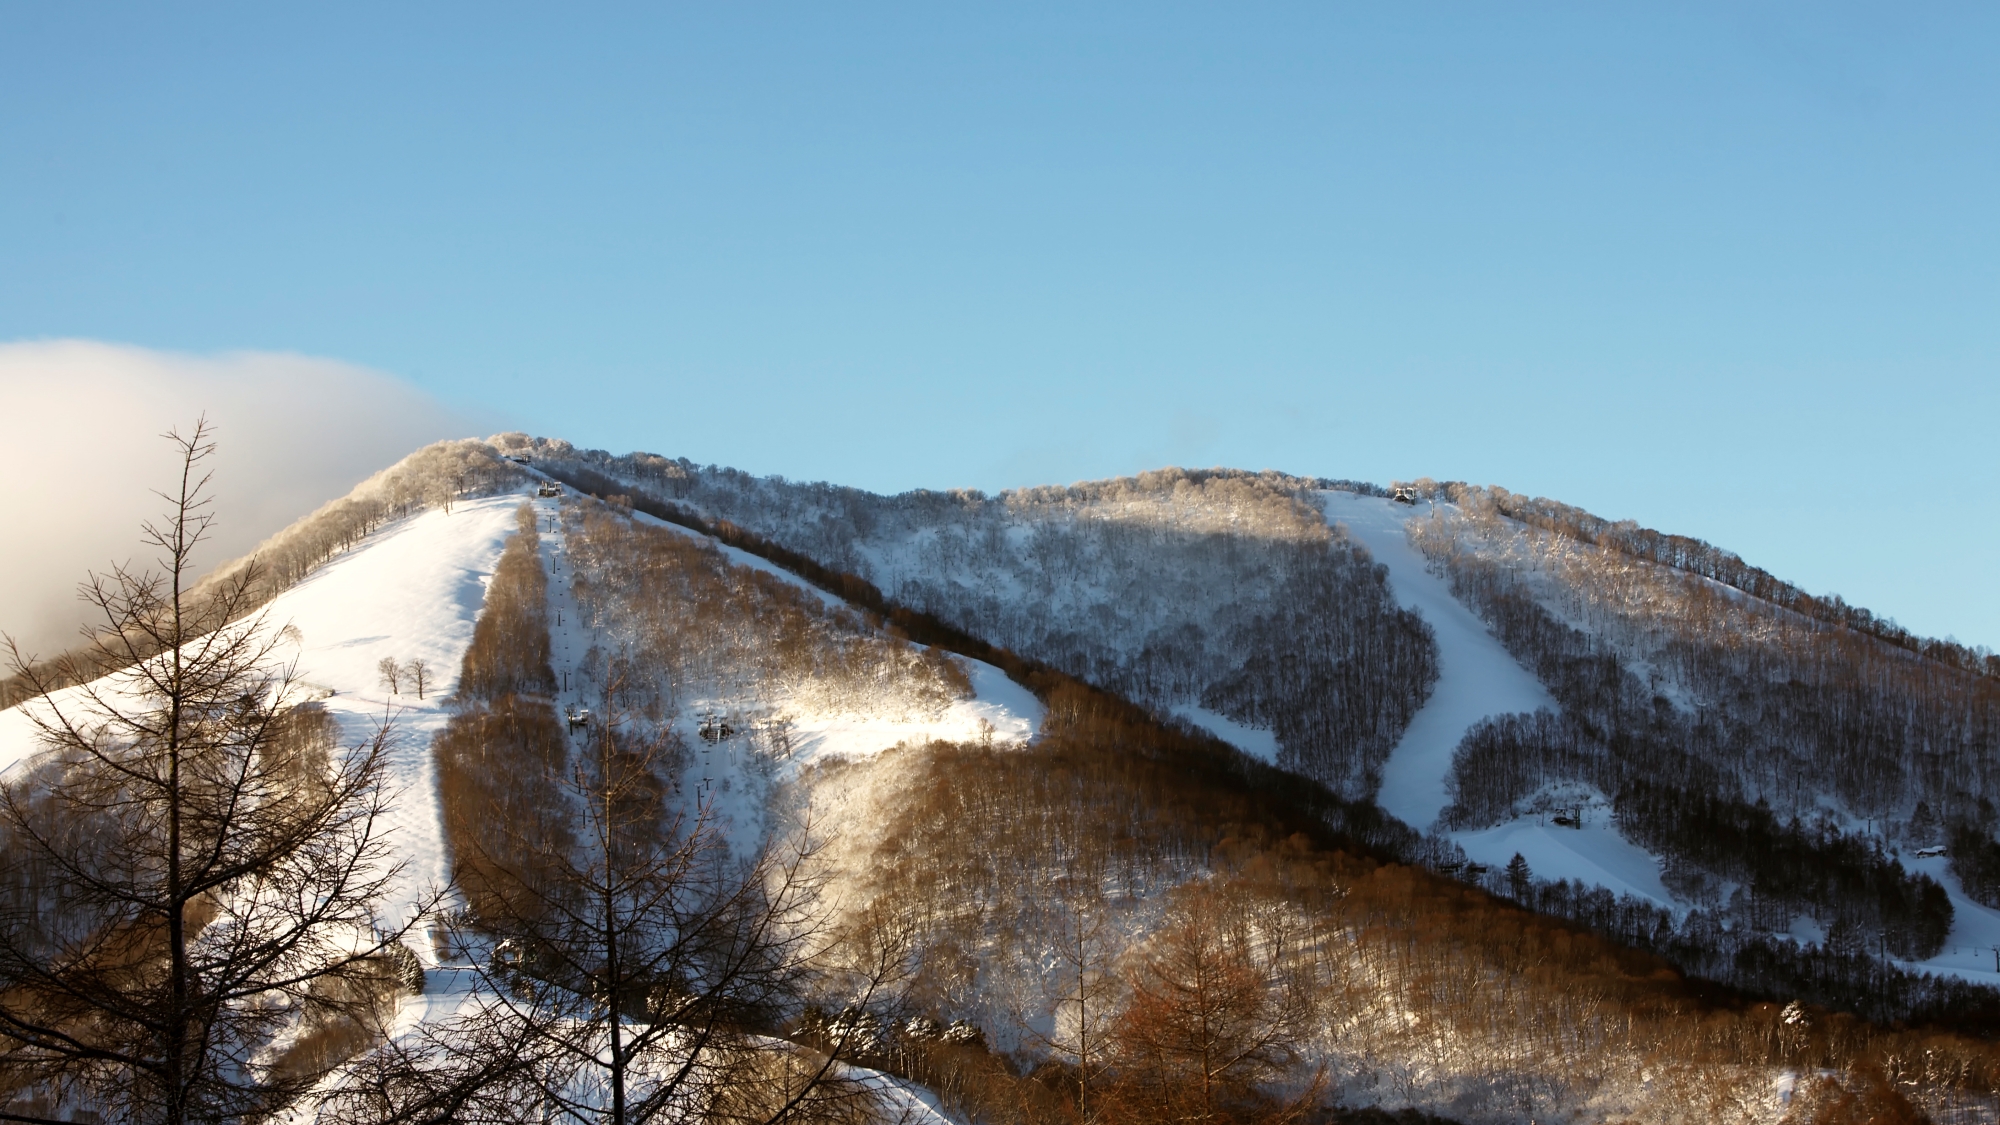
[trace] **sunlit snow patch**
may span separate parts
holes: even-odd
[[[800,766],[831,757],[869,758],[901,743],[922,744],[938,740],[965,743],[1010,743],[1028,740],[1039,730],[1044,710],[1039,700],[993,665],[965,658],[975,697],[953,702],[935,717],[898,719],[853,713],[831,714],[798,713],[790,715],[793,761]]]
[[[831,714],[796,711],[779,706],[789,724],[793,764],[802,765],[830,757],[870,758],[901,743],[922,744],[932,741],[1013,743],[1030,739],[1038,732],[1045,709],[1032,693],[1009,678],[1000,669],[979,661],[960,657],[971,678],[975,698],[953,702],[939,716],[905,719],[848,712]],[[642,513],[633,513],[636,521],[707,542],[722,552],[729,562],[764,572],[811,593],[828,605],[845,606],[841,599],[762,558],[720,542],[688,528]]]

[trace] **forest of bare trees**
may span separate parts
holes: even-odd
[[[803,485],[637,454],[621,458],[564,448],[536,447],[556,473],[601,474],[588,488],[650,493],[679,522],[731,524],[835,574],[851,575],[900,607],[933,615],[948,626],[1166,711],[1192,704],[1277,734],[1284,762],[1351,797],[1368,798],[1379,783],[1379,768],[1436,680],[1435,643],[1421,617],[1398,607],[1366,551],[1332,531],[1311,500],[1311,483],[1271,473],[1168,470],[1125,479],[1001,494],[920,491],[889,497],[821,484]]]
[[[1953,916],[1943,887],[1902,865],[1893,851],[1951,844],[1954,868],[1974,896],[1994,893],[1979,877],[1995,822],[1990,786],[2000,743],[2000,684],[1956,659],[1937,659],[1871,631],[1751,597],[1695,569],[1684,570],[1623,549],[1515,521],[1521,498],[1452,485],[1440,493],[1452,503],[1412,523],[1412,537],[1513,654],[1549,688],[1563,714],[1496,717],[1471,732],[1454,757],[1449,825],[1476,828],[1516,815],[1522,801],[1552,783],[1585,782],[1610,798],[1622,835],[1663,857],[1666,877],[1679,894],[1718,919],[1684,921],[1676,961],[1751,987],[1792,974],[1809,979],[1815,999],[1901,1018],[1935,1006],[1936,987],[1901,983],[1896,970],[1870,964],[1868,954],[1924,959],[1940,951]],[[1817,953],[1745,936],[1788,928],[1801,915],[1814,919],[1826,936]],[[1967,1014],[1987,1008],[1987,997],[1966,995]],[[1764,951],[1719,959],[1724,947]]]
[[[861,710],[898,717],[934,713],[972,690],[964,670],[943,649],[921,649],[889,633],[868,627],[853,610],[832,604],[794,582],[729,561],[711,540],[632,520],[596,503],[567,508],[568,556],[575,571],[573,589],[600,648],[600,676],[621,675],[629,704],[659,723],[691,701],[762,700],[818,713]]]
[[[712,545],[639,525],[595,503],[566,520],[574,591],[604,623],[603,643],[635,642],[600,662],[591,723],[580,731],[558,719],[550,657],[549,577],[541,562],[537,514],[526,504],[499,563],[465,660],[453,717],[434,745],[461,909],[440,932],[443,943],[481,983],[478,1001],[413,1041],[391,1042],[357,1065],[371,1080],[351,1085],[339,1100],[346,1115],[380,1121],[460,1120],[613,1122],[624,1125],[653,1121],[793,1122],[866,1120],[875,1095],[835,1063],[843,1036],[814,1051],[778,1037],[812,1006],[865,1006],[898,975],[893,952],[837,942],[811,862],[819,847],[811,824],[735,847],[710,804],[679,783],[688,755],[673,724],[678,693],[790,674],[866,680],[879,697],[923,700],[964,690],[963,673],[890,637],[867,637],[857,622],[829,622],[820,600],[770,576],[729,564]]]
[[[547,578],[537,554],[538,538],[532,509],[523,503],[516,532],[501,555],[464,659],[452,719],[434,741],[445,836],[453,857],[455,882],[473,919],[481,918],[497,885],[525,877],[570,843],[570,809],[550,780],[567,771],[569,751],[553,699],[557,687],[549,662]],[[521,840],[540,841],[537,847],[521,847]]]
[[[1221,753],[1147,724],[1142,712],[1098,709],[1019,752],[939,745],[905,752],[917,773],[877,856],[870,909],[900,919],[915,937],[916,974],[895,1028],[870,1061],[919,1077],[977,1121],[1293,1120],[1302,1099],[1429,1106],[1470,1121],[1579,1115],[1713,1122],[1767,1111],[1768,1067],[1829,1067],[1863,1110],[1843,1121],[1912,1111],[1900,1089],[1918,1087],[1928,1108],[1985,1103],[1995,1076],[1986,1044],[1943,1034],[1894,1034],[1818,1009],[1749,1003],[1691,984],[1664,962],[1415,868],[1354,856],[1308,814],[1235,781]],[[1206,977],[1212,990],[1205,1021],[1187,997]],[[1102,1012],[1096,1022],[1070,1016],[1082,991]],[[935,1032],[960,1020],[983,1031],[945,1042]],[[1019,1063],[1003,1044],[1040,1044]],[[1233,1074],[1202,1059],[1242,1061]]]

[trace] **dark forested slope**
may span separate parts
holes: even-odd
[[[1268,473],[1164,471],[1127,479],[1002,493],[920,491],[889,497],[821,484],[803,485],[716,468],[699,469],[643,454],[611,459],[541,446],[548,467],[559,473],[600,473],[660,503],[745,529],[833,571],[858,576],[897,604],[934,615],[954,627],[1166,712],[1193,705],[1278,735],[1282,762],[1353,797],[1370,798],[1379,783],[1379,769],[1436,679],[1436,646],[1422,617],[1397,606],[1383,574],[1363,549],[1326,525],[1308,481]]]

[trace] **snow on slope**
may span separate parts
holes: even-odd
[[[866,757],[905,741],[919,744],[931,741],[978,742],[982,737],[981,721],[991,724],[993,741],[1005,743],[1029,740],[1039,729],[1044,710],[1039,700],[993,665],[961,657],[973,684],[974,698],[952,702],[938,718],[891,719],[855,714],[802,713],[792,719],[793,761],[804,764],[827,757]]]
[[[449,880],[431,750],[432,737],[448,718],[445,701],[456,686],[462,660],[503,543],[512,532],[520,495],[505,495],[456,504],[450,514],[434,509],[382,531],[365,544],[324,567],[274,601],[269,614],[274,624],[294,624],[303,634],[298,670],[303,679],[336,692],[324,702],[350,743],[368,735],[386,718],[395,729],[388,785],[397,796],[395,813],[388,827],[395,854],[407,864],[393,907],[405,909]],[[404,662],[421,657],[434,677],[421,701],[409,685],[393,697],[380,685],[377,664],[384,656]]]
[[[1439,649],[1440,680],[1384,765],[1378,801],[1389,813],[1422,830],[1432,826],[1449,801],[1446,788],[1453,753],[1469,728],[1487,716],[1559,708],[1542,684],[1513,658],[1475,615],[1452,595],[1446,581],[1428,570],[1424,557],[1408,542],[1404,523],[1422,508],[1342,491],[1324,491],[1327,520],[1341,526],[1389,570],[1391,585],[1401,605],[1419,612],[1434,629]],[[1471,860],[1497,867],[1521,853],[1537,879],[1568,879],[1646,898],[1666,907],[1676,903],[1661,881],[1658,858],[1621,838],[1607,815],[1578,829],[1550,826],[1530,815],[1484,830],[1451,835]]]
[[[37,751],[37,735],[26,708],[33,704],[25,704],[0,711],[0,777],[6,777]],[[78,695],[73,689],[55,693],[54,698],[58,706],[67,707]]]
[[[709,806],[736,846],[754,845],[768,829],[766,804],[773,785],[789,780],[814,763],[835,758],[868,760],[900,744],[923,745],[933,741],[1014,743],[1029,740],[1038,732],[1045,710],[1038,699],[991,664],[960,657],[972,683],[973,697],[952,702],[941,713],[928,716],[811,710],[788,699],[692,699],[684,701],[677,726],[693,757],[683,781],[690,797]],[[562,707],[589,707],[581,661],[598,638],[585,626],[569,585],[571,573],[565,558],[566,540],[559,515],[563,499],[540,499],[543,562],[550,576],[552,662],[563,687]],[[736,737],[713,744],[699,737],[700,716],[711,710],[721,713],[762,712],[784,724],[789,751],[774,772]],[[846,603],[762,558],[716,542],[697,532],[638,512],[634,520],[712,543],[732,563],[756,569],[811,592],[831,606]]]
[[[1191,723],[1258,760],[1271,764],[1277,764],[1279,748],[1276,732],[1244,725],[1214,711],[1190,704],[1173,707],[1174,715]]]
[[[303,636],[296,653],[298,676],[313,695],[332,691],[322,704],[339,723],[344,743],[353,744],[371,737],[386,720],[393,732],[387,782],[395,804],[384,831],[395,856],[406,865],[383,913],[398,923],[433,889],[443,887],[448,877],[430,752],[431,736],[446,721],[445,700],[454,688],[491,573],[522,497],[509,495],[458,503],[450,514],[432,510],[388,526],[274,599],[265,612],[273,628],[294,625]],[[430,668],[430,682],[421,701],[412,688],[392,697],[379,683],[377,663],[386,656],[402,662],[421,658]],[[0,713],[0,765],[9,766],[37,751],[32,729],[21,707]]]
[[[1472,861],[1500,868],[1518,853],[1528,862],[1533,878],[1554,880],[1565,879],[1606,888],[1616,894],[1637,896],[1666,908],[1681,908],[1661,880],[1659,862],[1652,854],[1623,839],[1606,815],[1588,819],[1578,828],[1554,826],[1534,817],[1523,817],[1480,831],[1456,833],[1451,836]]]
[[[803,765],[825,757],[869,757],[902,741],[920,743],[936,740],[972,742],[982,738],[981,721],[991,724],[991,737],[1000,743],[1030,740],[1038,730],[1045,710],[1032,693],[1006,676],[998,667],[961,656],[972,681],[975,698],[953,702],[939,718],[906,720],[854,714],[789,713],[794,762]],[[636,521],[709,542],[732,563],[767,573],[816,596],[829,606],[845,605],[841,599],[761,557],[721,543],[692,530],[643,513],[633,513]]]
[[[1900,860],[1907,870],[1928,874],[1947,890],[1953,909],[1953,924],[1939,956],[1923,962],[1897,962],[1904,968],[1960,978],[1982,985],[2000,987],[2000,911],[1977,903],[1964,894],[1960,881],[1949,871],[1949,860],[1944,856],[1916,858],[1906,855]]]
[[[1405,534],[1404,521],[1418,509],[1380,498],[1339,491],[1323,491],[1328,522],[1343,526],[1389,569],[1391,584],[1400,604],[1421,614],[1434,629],[1439,649],[1440,677],[1429,700],[1421,708],[1384,765],[1378,801],[1389,813],[1420,829],[1430,827],[1448,803],[1445,786],[1452,755],[1467,729],[1486,716],[1558,707],[1534,675],[1522,668],[1470,610],[1453,598],[1445,581],[1428,571],[1424,557],[1410,545]]]

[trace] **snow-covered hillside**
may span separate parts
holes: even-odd
[[[394,918],[450,882],[431,752],[431,739],[447,718],[460,667],[494,567],[529,489],[425,511],[387,526],[278,596],[263,612],[272,629],[295,628],[298,642],[285,647],[302,688],[338,721],[345,743],[359,743],[387,723],[393,732],[388,782],[396,801],[386,837],[405,870],[387,911]],[[1034,736],[1042,711],[1033,696],[990,666],[968,661],[975,694],[934,717],[802,712],[789,715],[794,751],[787,772],[826,757],[866,757],[903,742],[920,744],[934,739],[1019,741]],[[560,531],[542,540],[552,597],[566,610],[551,637],[558,672],[571,671],[569,703],[583,706],[582,679],[573,672],[589,645],[569,594]],[[763,823],[758,801],[768,790],[744,777],[724,787],[725,779],[750,767],[724,750],[705,763],[720,814],[747,824]],[[0,711],[0,769],[12,769],[38,750],[33,726],[23,707]],[[383,659],[426,664],[428,681],[421,699],[410,682],[393,694],[381,682],[378,666]],[[735,551],[731,561],[746,562],[795,582],[794,577]],[[553,514],[559,501],[542,500],[543,512]],[[76,693],[58,693],[59,704]]]
[[[1559,708],[1542,684],[1515,660],[1477,617],[1457,599],[1407,538],[1405,522],[1425,508],[1350,492],[1324,491],[1326,518],[1366,546],[1377,561],[1389,568],[1390,584],[1400,604],[1423,615],[1437,636],[1440,677],[1429,700],[1419,711],[1384,765],[1378,803],[1391,814],[1420,829],[1432,828],[1447,804],[1453,752],[1471,727],[1490,716]],[[1536,879],[1566,879],[1642,898],[1665,907],[1677,904],[1661,880],[1658,858],[1621,838],[1607,810],[1574,828],[1552,825],[1546,815],[1529,815],[1490,828],[1449,834],[1472,862],[1497,868],[1522,854]]]
[[[388,785],[396,800],[386,836],[406,868],[386,912],[393,918],[448,881],[430,754],[430,737],[441,724],[493,565],[511,528],[519,496],[498,496],[457,504],[449,514],[434,509],[392,524],[280,595],[263,612],[272,629],[295,628],[300,639],[283,654],[295,660],[300,686],[339,722],[344,742],[364,742],[386,722],[393,732]],[[37,751],[33,728],[23,707],[0,713],[0,761],[12,766]],[[381,684],[377,667],[383,658],[426,663],[431,678],[421,699],[408,684],[402,694],[392,694]],[[58,704],[75,693],[60,693]]]
[[[1453,597],[1444,581],[1430,572],[1422,555],[1407,541],[1404,524],[1415,508],[1385,499],[1338,491],[1324,492],[1327,519],[1366,546],[1376,560],[1389,568],[1391,587],[1400,604],[1421,614],[1435,632],[1439,649],[1439,679],[1428,701],[1417,713],[1385,763],[1377,801],[1387,811],[1420,830],[1431,826],[1449,802],[1446,789],[1453,751],[1471,726],[1487,716],[1556,707],[1543,686],[1510,656],[1479,619]]]
[[[967,671],[972,694],[929,710],[898,706],[894,692],[830,707],[802,684],[734,682],[728,687],[708,682],[697,694],[677,699],[671,725],[691,754],[684,771],[682,796],[691,814],[699,805],[719,821],[738,848],[754,847],[769,832],[774,811],[781,819],[791,812],[768,807],[782,787],[814,764],[834,759],[865,760],[903,744],[922,746],[932,741],[1020,743],[1033,738],[1044,710],[1034,696],[992,665],[954,657]],[[592,625],[572,589],[574,574],[565,509],[575,498],[537,498],[543,567],[552,579],[549,584],[551,657],[565,713],[589,710],[602,692],[595,663],[608,652],[632,652],[634,638],[624,633],[629,622],[619,617]],[[691,530],[637,513],[631,518],[641,526],[717,548],[729,565],[748,569],[809,593],[831,610],[842,606],[840,600],[762,559],[713,542]],[[754,724],[753,728],[722,739],[703,738],[702,724],[711,715]],[[868,816],[866,807],[842,810],[852,817]]]
[[[1253,755],[1276,754],[1279,762],[1357,800],[1373,795],[1380,764],[1431,686],[1431,644],[1416,616],[1398,608],[1372,567],[1330,530],[1298,480],[1274,473],[1167,470],[1126,479],[987,495],[962,491],[883,496],[821,484],[800,484],[713,468],[691,472],[650,457],[580,458],[572,448],[521,441],[560,474],[594,476],[610,493],[628,490],[707,521],[724,520],[821,567],[865,579],[896,605],[933,615],[958,630],[1205,727],[1215,715]]]
[[[382,826],[402,878],[379,906],[391,925],[457,877],[452,907],[409,940],[428,972],[419,996],[386,982],[369,1014],[390,1018],[394,1042],[452,1042],[458,1060],[487,1057],[484,1030],[462,1018],[516,995],[568,996],[559,1019],[623,1025],[623,985],[599,988],[587,943],[571,955],[479,884],[544,863],[615,861],[570,832],[611,814],[662,841],[701,840],[703,880],[770,887],[759,844],[796,857],[814,905],[784,925],[831,942],[801,987],[753,1025],[774,1058],[828,1046],[827,1029],[869,1028],[862,1048],[832,1047],[905,1120],[1015,1120],[1003,1107],[1048,1095],[1040,1077],[1081,1057],[1085,989],[1104,1093],[1156,1081],[1124,1035],[1132,1014],[1150,1012],[1136,987],[1209,942],[1265,984],[1301,1066],[1270,1070],[1257,1097],[1294,1087],[1314,1066],[1347,1105],[1420,1106],[1458,1120],[1708,1120],[1698,1109],[1716,1090],[1744,1120],[1778,1120],[1785,1094],[1812,1098],[1771,995],[1887,1023],[1974,1014],[1991,993],[1890,970],[1878,958],[1983,984],[1999,983],[2000,912],[1973,904],[1942,855],[1906,862],[1933,879],[1921,946],[1845,902],[1782,897],[1787,887],[1743,857],[1779,854],[1801,871],[1823,854],[1875,882],[1885,917],[1915,881],[1896,859],[1936,850],[1939,817],[1881,832],[1882,814],[1820,804],[1831,829],[1774,823],[1780,847],[1701,850],[1659,829],[1711,805],[1673,804],[1640,772],[1595,769],[1712,705],[1671,649],[1711,593],[1720,637],[1747,611],[1728,593],[1615,558],[1604,540],[1522,554],[1527,524],[1440,487],[1411,507],[1345,485],[1222,469],[983,497],[969,492],[880,497],[679,464],[647,503],[639,459],[588,459],[629,472],[571,482],[588,494],[547,486],[540,449],[497,441],[423,454],[365,510],[337,501],[274,541],[289,560],[260,591],[305,696],[362,744],[386,723],[390,820]],[[1629,688],[1607,723],[1576,687],[1574,655],[1619,643]],[[379,1059],[359,1024],[308,1073],[336,1101]],[[1742,792],[1691,793],[1790,816],[1797,773],[1746,774]],[[0,770],[16,769],[36,751],[26,711],[0,711]],[[892,950],[893,996],[819,976]],[[1310,774],[1355,802],[1222,752],[1171,720],[1218,735],[1251,757]],[[1739,1007],[1688,1007],[1687,975],[1746,989]],[[650,1025],[681,1033],[675,987],[644,994]],[[331,1027],[305,1010],[284,1035],[288,1059]],[[974,652],[1027,675],[1051,709]],[[1922,1087],[1933,1111],[1952,1095],[1948,1079]],[[1575,1000],[1606,1030],[1579,1038]],[[473,463],[487,483],[469,489],[451,469]],[[631,935],[683,934],[649,916]],[[697,979],[673,967],[627,981]]]

